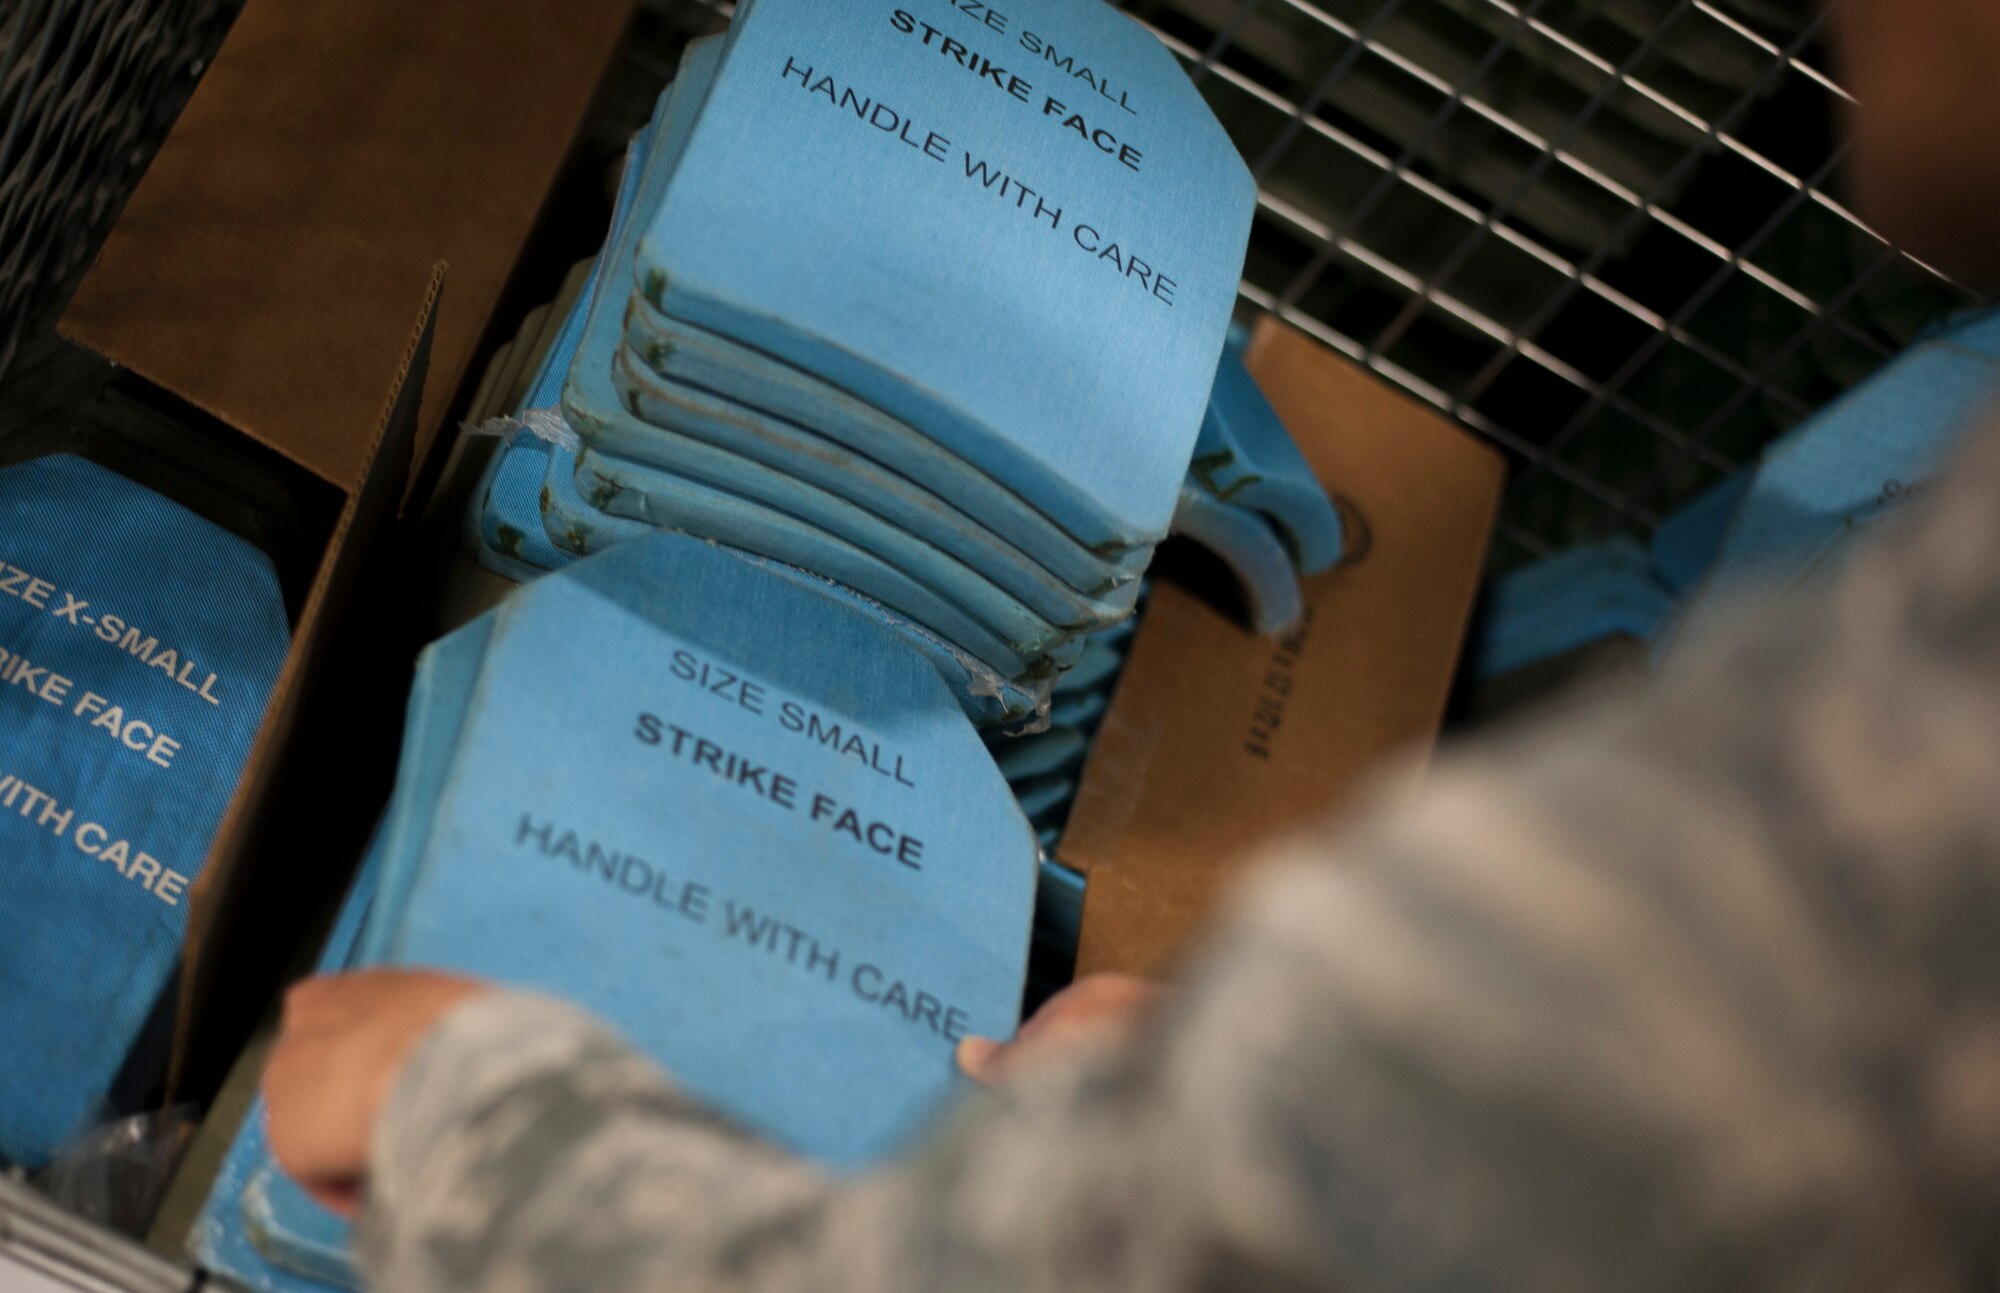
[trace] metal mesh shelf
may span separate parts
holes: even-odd
[[[1675,505],[1751,457],[1766,441],[1850,385],[1968,295],[1886,244],[1844,206],[1834,186],[1845,147],[1835,124],[1846,95],[1826,73],[1816,6],[1771,0],[1135,0],[1127,9],[1156,29],[1188,66],[1252,164],[1262,198],[1242,297],[1254,308],[1272,311],[1448,411],[1504,448],[1514,465],[1502,528],[1502,561],[1653,524]]]
[[[1513,467],[1496,558],[1504,564],[1617,532],[1644,533],[1677,504],[1752,457],[1763,444],[1869,372],[1931,321],[1972,298],[1876,236],[1841,201],[1837,174],[1846,149],[1836,121],[1847,97],[1827,71],[1818,5],[1801,0],[1124,0],[1122,7],[1155,31],[1185,64],[1254,169],[1261,196],[1241,298],[1248,311],[1271,311],[1442,408],[1504,449]],[[713,30],[732,9],[719,0],[651,0],[665,31]]]

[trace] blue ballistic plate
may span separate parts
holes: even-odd
[[[1012,784],[1056,774],[1070,773],[1080,766],[1090,746],[1083,733],[1073,728],[1052,728],[1046,732],[1015,738],[1002,738],[989,743],[996,765],[1005,779]]]
[[[1037,895],[1036,936],[1061,950],[1073,959],[1079,943],[1086,887],[1084,876],[1053,860],[1044,860],[1040,865],[1040,882]],[[1044,828],[1045,847],[1052,848],[1060,840],[1061,828]]]
[[[554,543],[544,526],[540,497],[550,460],[550,445],[530,435],[523,434],[496,449],[472,498],[477,532],[470,536],[470,553],[483,567],[519,582],[559,566],[567,556]]]
[[[1053,698],[1048,717],[1050,730],[1066,727],[1083,729],[1091,726],[1101,718],[1109,705],[1109,688]]]
[[[622,352],[624,301],[632,295],[631,248],[639,232],[633,221],[616,223],[609,240],[608,272],[562,393],[563,412],[577,431],[594,445],[634,461],[685,471],[686,452],[650,421],[714,447],[707,460],[710,482],[782,508],[799,506],[799,489],[852,501],[909,535],[901,547],[922,541],[934,555],[904,553],[903,559],[934,567],[933,578],[963,578],[957,571],[969,567],[980,581],[1026,602],[1032,615],[1063,628],[1096,627],[1130,613],[1131,597],[1114,589],[1102,600],[1081,594],[944,500],[847,449],[721,396],[671,385],[638,365],[621,377],[616,368]],[[720,47],[712,41],[691,44],[674,85],[663,97],[654,122],[633,145],[632,159],[643,167],[635,205],[657,201],[671,171],[676,141],[684,138],[693,114],[686,106],[706,80]],[[594,532],[586,518],[572,514],[546,525],[560,544],[571,535],[588,545]],[[782,500],[770,493],[773,471],[796,481]],[[1099,563],[1087,572],[1093,587],[1115,582]],[[963,492],[970,472],[961,468],[949,478]],[[754,390],[763,379],[753,360],[748,385]],[[965,598],[991,597],[982,588],[961,589]],[[866,547],[873,536],[848,534]]]
[[[1489,591],[1483,630],[1473,648],[1473,668],[1479,677],[1499,677],[1616,635],[1650,642],[1669,623],[1677,608],[1677,600],[1655,574],[1648,551],[1623,537],[1564,551],[1501,577]]]
[[[551,400],[572,428],[577,420],[572,408],[582,411],[598,408],[615,411],[615,390],[609,380],[610,355],[603,338],[616,335],[615,323],[632,291],[630,260],[635,239],[630,218],[633,207],[651,200],[652,166],[670,105],[689,93],[688,77],[711,65],[719,50],[719,36],[691,42],[673,84],[657,98],[654,117],[629,142],[617,204],[598,264],[600,277],[584,307],[583,327],[575,350]],[[565,560],[586,556],[655,531],[643,522],[604,513],[585,500],[575,482],[575,449],[565,446],[546,446],[544,474],[538,496],[543,532]],[[599,357],[588,364],[580,364],[578,357],[588,352]],[[583,392],[601,401],[608,394],[612,404],[592,404]]]
[[[547,469],[540,499],[544,529],[555,547],[568,559],[591,555],[623,542],[654,532],[654,528],[640,521],[610,515],[588,504],[576,485],[576,449],[552,446],[547,459]]]
[[[496,553],[505,561],[543,572],[559,567],[569,554],[556,544],[546,525],[542,495],[554,446],[529,432],[517,432],[511,440],[496,449],[473,496],[477,533],[472,555],[479,560],[482,553]],[[543,359],[543,373],[516,414],[553,404],[560,378],[573,354],[575,335],[559,336],[556,345]]]
[[[509,578],[519,585],[549,573],[540,566],[531,566],[516,556],[509,556],[504,552],[497,552],[482,542],[473,542],[472,547],[472,559],[484,570],[490,570],[502,578]]]
[[[1655,576],[1676,596],[1685,595],[1705,577],[1719,555],[1732,519],[1752,481],[1753,470],[1743,470],[1721,480],[1662,520],[1648,545]]]
[[[1984,310],[1952,321],[1929,334],[1852,391],[1767,447],[1759,463],[1710,488],[1661,524],[1648,551],[1625,539],[1564,552],[1505,577],[1494,586],[1473,665],[1482,677],[1505,673],[1616,633],[1654,641],[1656,663],[1708,618],[1707,580],[1758,581],[1788,590],[1841,561],[1853,539],[1921,493],[1979,413],[2000,395],[2000,311]],[[1675,618],[1680,597],[1692,597],[1686,614]]]
[[[896,614],[870,598],[830,579],[739,550],[738,556],[891,626],[929,659],[959,700],[968,717],[982,726],[1008,726],[1036,718],[1048,703],[1048,683],[1024,684],[1012,682],[926,629]],[[658,531],[646,522],[604,513],[586,502],[575,486],[575,450],[557,447],[551,449],[544,502],[545,524],[567,562]]]
[[[585,449],[578,456],[578,483],[586,498],[604,510],[666,529],[710,539],[827,576],[849,586],[919,624],[1007,678],[1031,680],[1054,675],[1066,662],[1062,653],[1081,650],[1075,639],[1047,653],[1019,651],[960,607],[897,566],[834,535],[733,494],[669,472]]]
[[[359,1276],[348,1253],[348,1225],[321,1208],[270,1164],[264,1145],[261,1101],[240,1137],[200,1231],[202,1260],[256,1289],[357,1288]],[[430,816],[406,811],[409,806],[436,803],[494,619],[489,615],[428,649],[420,663],[406,734],[396,798],[364,872],[375,894],[374,911],[394,914],[406,905],[413,876],[412,855],[424,852],[429,832]],[[355,938],[358,904],[351,899],[320,969],[379,959],[385,934],[396,932],[391,919],[370,920]]]
[[[190,1242],[191,1255],[204,1269],[218,1273],[254,1293],[314,1293],[359,1287],[356,1279],[329,1271],[330,1280],[307,1278],[273,1260],[275,1255],[259,1247],[259,1236],[252,1231],[250,1218],[269,1215],[263,1190],[272,1166],[265,1132],[266,1112],[261,1095],[253,1104],[222,1165]],[[329,1234],[339,1234],[345,1224],[322,1210],[319,1215],[332,1225]]]
[[[427,850],[433,817],[430,810],[442,792],[463,728],[482,662],[492,635],[495,613],[487,613],[427,647],[419,659],[407,711],[395,792],[381,829],[383,857],[379,881],[379,910],[392,913],[401,910],[415,881],[417,862]],[[386,922],[370,922],[360,937],[356,959],[373,963],[386,957],[389,930]]]
[[[470,547],[475,558],[497,573],[516,578],[508,567],[524,566],[540,572],[562,565],[565,553],[554,543],[544,523],[542,493],[553,446],[532,434],[518,433],[493,454],[473,496],[475,536]],[[513,414],[553,407],[581,339],[584,323],[602,272],[602,259],[593,262],[538,357],[536,370]],[[629,173],[621,185],[619,204],[628,204],[632,179]]]
[[[836,581],[798,567],[720,545],[714,546],[790,584],[832,601],[884,626],[918,651],[942,677],[966,713],[978,726],[1003,730],[1023,730],[1046,723],[1051,706],[1051,679],[1045,678],[1026,683],[1009,680],[931,632],[899,616],[881,604]]]
[[[782,361],[661,313],[636,297],[625,320],[624,350],[665,382],[711,391],[739,406],[764,412],[769,422],[757,428],[792,460],[798,473],[830,489],[853,467],[831,451],[837,447],[889,473],[900,492],[916,491],[960,513],[953,524],[989,532],[1042,567],[1065,586],[1087,597],[1109,597],[1141,575],[1151,559],[1147,547],[1102,554],[1084,547],[1019,496],[951,454],[912,427]],[[606,428],[606,446],[631,451],[614,439],[623,428]],[[872,476],[854,487],[876,487]]]
[[[1245,366],[1235,344],[1224,349],[1189,470],[1189,485],[1208,501],[1261,514],[1283,539],[1300,573],[1311,576],[1337,565],[1343,551],[1343,528],[1336,507]]]
[[[190,1239],[191,1255],[208,1271],[220,1273],[256,1293],[318,1293],[329,1288],[358,1288],[358,1272],[348,1254],[348,1223],[321,1208],[273,1167],[266,1137],[266,1109],[261,1095],[253,1103],[229,1151]],[[317,973],[333,972],[355,964],[367,915],[376,904],[387,843],[386,827],[379,828],[316,964]]]
[[[1013,787],[1022,812],[1038,826],[1049,824],[1050,818],[1066,811],[1074,798],[1078,783],[1072,777],[1055,775],[1025,781]]]
[[[1092,632],[1131,615],[1139,586],[1135,579],[1095,597],[1081,593],[937,495],[859,455],[798,426],[783,426],[768,414],[682,382],[666,379],[634,360],[628,347],[614,359],[614,376],[631,411],[646,424],[642,431],[624,425],[603,434],[599,447],[634,459],[680,471],[674,439],[689,438],[712,447],[717,465],[732,469],[731,478],[715,483],[781,508],[786,505],[765,479],[773,469],[809,491],[836,496],[885,521],[968,568],[1026,605],[1032,613],[1070,632]],[[817,469],[801,470],[808,461]]]
[[[1747,574],[1795,583],[1824,565],[1862,529],[1908,502],[1945,462],[1975,418],[2000,396],[2000,311],[1986,311],[1912,346],[1856,389],[1777,441],[1762,456],[1717,555],[1716,568],[1733,576]]]
[[[640,168],[631,218],[614,220],[605,243],[606,278],[588,316],[578,354],[564,382],[560,398],[565,420],[588,442],[597,443],[609,432],[634,423],[634,415],[625,407],[611,370],[623,336],[625,317],[637,287],[631,265],[643,220],[659,205],[677,158],[681,155],[700,104],[720,62],[724,37],[716,36],[691,41],[684,52],[673,80],[657,99],[651,121],[631,142],[626,169]]]
[[[903,421],[1036,506],[1090,549],[1150,548],[1166,533],[1203,414],[1240,278],[1256,192],[1247,168],[1175,58],[1136,22],[1095,0],[1021,0],[1002,34],[946,9],[941,32],[882,11],[801,0],[755,0],[737,7],[720,68],[635,261],[643,293],[661,311],[797,365]],[[999,86],[962,56],[1004,67]]]
[[[664,379],[704,389],[773,417],[769,429],[799,473],[832,490],[850,463],[827,455],[830,441],[888,466],[945,506],[965,508],[964,528],[987,530],[1035,559],[1068,586],[1088,596],[1107,595],[1142,572],[1150,557],[1149,549],[1116,554],[1092,552],[1030,504],[914,428],[805,371],[708,330],[662,315],[639,295],[630,268],[641,230],[635,224],[618,241],[618,266],[632,282],[618,290],[633,295],[620,329],[631,351]],[[714,78],[719,49],[699,50],[690,45],[672,94],[661,101],[667,124],[639,205],[649,211],[660,204]],[[623,445],[616,437],[632,428],[608,417],[620,404],[604,392],[579,392],[603,418],[583,418],[587,429],[604,433],[606,447],[642,459],[643,445]],[[605,371],[593,348],[589,377]]]
[[[462,528],[462,547],[483,568],[515,582],[528,582],[552,568],[551,545],[537,541],[540,536],[521,529],[517,523],[530,461],[538,459],[546,470],[547,456],[542,445],[528,437],[520,437],[517,441],[497,446],[474,488]]]
[[[1243,595],[1252,627],[1260,634],[1282,634],[1296,625],[1303,612],[1303,599],[1291,554],[1271,524],[1258,512],[1218,502],[1203,489],[1192,483],[1182,491],[1180,508],[1174,519],[1174,531],[1211,551],[1229,568]]]
[[[989,567],[967,564],[879,514],[787,472],[719,448],[705,440],[657,428],[649,438],[644,466],[709,485],[766,507],[774,516],[797,519],[815,530],[829,533],[875,555],[948,598],[1024,655],[1033,656],[1065,643],[1098,624],[1064,625],[1052,623],[1001,588],[985,572]],[[708,404],[698,393],[690,393],[693,403]]]
[[[1060,582],[1086,596],[1108,594],[1143,570],[1150,553],[1137,551],[1107,558],[1082,546],[1026,501],[1000,487],[914,429],[802,370],[707,330],[661,315],[637,295],[631,264],[641,230],[635,223],[614,233],[620,282],[616,294],[631,296],[629,315],[603,307],[604,327],[590,338],[589,359],[570,403],[580,425],[613,451],[644,461],[646,436],[618,413],[625,407],[615,392],[592,386],[606,371],[614,330],[661,380],[700,388],[766,415],[769,424],[756,428],[792,470],[834,492],[892,487],[919,511],[969,532],[988,532],[1044,565]],[[719,49],[690,46],[672,92],[660,101],[664,124],[640,202],[647,211],[659,206],[719,63]],[[872,458],[908,474],[906,484],[889,485],[905,478],[878,468]],[[948,515],[962,498],[968,510],[949,522]],[[733,437],[723,446],[757,454]]]
[[[1035,838],[975,733],[927,661],[877,623],[700,541],[663,534],[625,544],[523,588],[501,608],[418,872],[388,943],[390,961],[443,967],[557,994],[601,1013],[698,1096],[750,1129],[836,1168],[863,1165],[895,1151],[921,1129],[956,1089],[952,1046],[962,1034],[1010,1035],[1022,992],[1036,877]]]
[[[542,571],[561,565],[564,554],[554,545],[543,523],[541,496],[550,457],[551,445],[530,433],[518,433],[494,453],[473,498],[478,512],[479,546]],[[562,381],[574,357],[597,276],[595,266],[554,331],[515,415],[555,404]]]
[[[561,395],[565,416],[592,444],[629,446],[646,455],[626,460],[647,466],[670,461],[676,473],[691,473],[693,457],[700,453],[702,474],[708,482],[738,494],[750,481],[787,511],[766,513],[777,518],[800,508],[814,513],[810,518],[858,541],[856,545],[922,580],[927,573],[935,588],[947,588],[969,602],[978,601],[994,622],[1007,621],[1002,634],[1033,657],[1066,634],[1003,592],[985,575],[879,516],[791,474],[784,451],[763,455],[774,467],[688,436],[675,436],[644,423],[627,407],[613,371],[623,333],[617,302],[630,290],[626,248],[637,228],[614,231],[607,263],[611,269],[584,329],[581,346]],[[692,44],[673,87],[665,94],[651,130],[667,141],[655,148],[643,140],[635,142],[635,155],[643,148],[646,159],[635,202],[642,210],[666,176],[676,131],[683,131],[690,114],[672,115],[704,79],[721,49],[713,40]],[[939,515],[941,505],[905,492],[897,520]],[[1097,610],[1079,601],[1064,607],[1107,623],[1130,609],[1113,602]],[[710,410],[724,424],[742,422],[724,402],[709,400]],[[766,550],[738,534],[718,532],[708,535],[753,551]],[[811,550],[811,536],[787,544],[789,552]],[[995,542],[974,549],[995,560],[1001,545]],[[864,584],[862,589],[898,606],[897,599]],[[594,487],[580,490],[585,500],[596,503]],[[653,516],[627,511],[621,515],[656,522]],[[702,532],[684,515],[679,524],[693,532]],[[971,535],[970,525],[960,529],[961,540]],[[887,473],[873,468],[874,478],[887,479]]]
[[[1099,631],[1092,635],[1092,642],[1117,649],[1122,655],[1125,645],[1136,631],[1137,621],[1135,616],[1125,620],[1118,624]],[[1142,584],[1140,595],[1142,601],[1148,586]]]
[[[1054,688],[1054,695],[1066,696],[1109,686],[1122,670],[1124,658],[1120,646],[1098,635],[1087,639],[1077,663],[1057,678]]]
[[[514,518],[505,518],[509,501],[518,503],[531,459],[538,458],[546,470],[549,455],[526,435],[513,443],[497,445],[473,491],[462,529],[462,546],[481,567],[520,584],[543,575],[561,562],[552,559],[555,545],[537,541],[542,534],[521,529]]]
[[[195,514],[89,461],[59,454],[0,469],[0,870],[9,898],[0,920],[0,1035],[7,1059],[0,1071],[0,1159],[37,1167],[98,1116],[179,963],[189,895],[235,786],[289,643],[289,626],[277,577],[266,554]]]
[[[472,501],[462,526],[464,547],[482,567],[519,582],[547,569],[545,552],[535,542],[537,536],[521,527],[523,502],[532,501],[526,459],[537,446],[523,443],[516,454],[510,445],[499,446],[490,456],[472,494]],[[561,323],[551,317],[556,309],[552,302],[528,312],[514,341],[497,354],[482,385],[496,404],[492,413],[517,412],[535,374],[540,370]],[[521,376],[524,367],[530,371],[525,382]]]
[[[563,564],[566,553],[546,525],[543,495],[552,449],[548,443],[523,434],[495,453],[474,498],[480,514],[480,543],[474,547],[475,559],[485,550],[545,571]],[[546,348],[518,411],[552,409],[559,401],[562,387],[581,343],[586,322],[607,268],[602,254],[592,264]],[[625,223],[633,204],[653,132],[650,122],[631,142],[613,206],[612,228]]]
[[[1923,493],[1975,422],[2000,396],[2000,310],[1987,309],[1961,316],[1935,329],[1850,392],[1767,447],[1742,491],[1711,568],[1711,580],[1756,580],[1783,589],[1794,588],[1844,561],[1852,541]],[[1714,601],[1697,589],[1694,602],[1657,654],[1669,654],[1689,634],[1704,631]]]

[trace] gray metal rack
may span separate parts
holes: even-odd
[[[199,1281],[192,1267],[166,1260],[100,1226],[65,1213],[18,1182],[0,1175],[0,1293],[190,1293]]]

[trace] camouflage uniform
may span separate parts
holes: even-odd
[[[973,1103],[907,1160],[837,1182],[722,1125],[586,1016],[541,998],[495,995],[460,1009],[420,1048],[379,1127],[362,1248],[378,1286],[402,1293],[816,1290],[820,1293],[1373,1289],[1943,1290],[2000,1287],[2000,439],[1988,438],[1921,514],[1779,615],[1716,632],[1638,700],[1573,711],[1445,761],[1420,802],[1288,851],[1216,938],[1163,1018],[1135,1043],[1055,1063]]]

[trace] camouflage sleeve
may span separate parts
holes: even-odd
[[[2000,1263],[2000,441],[1962,465],[1916,527],[1861,553],[1829,588],[1697,645],[1643,699],[1571,713],[1441,765],[1418,805],[1387,808],[1358,830],[1294,846],[1195,965],[1166,1015],[1135,1043],[1034,1072],[968,1108],[916,1155],[871,1175],[836,1183],[721,1126],[586,1018],[548,1001],[502,995],[462,1009],[428,1042],[399,1084],[379,1133],[364,1255],[380,1286],[406,1293],[579,1290],[849,1291],[1455,1289],[1948,1289],[1996,1286]]]

